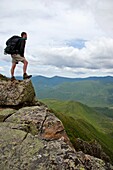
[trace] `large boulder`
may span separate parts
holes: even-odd
[[[20,80],[22,81],[18,80],[12,81],[11,80],[0,75],[0,105],[3,106],[10,106],[25,105],[29,105],[33,103],[35,95],[35,93],[32,83],[29,79],[25,80]]]
[[[109,163],[106,163],[102,160],[89,155],[87,155],[82,152],[76,152],[72,146],[66,133],[64,127],[62,123],[46,106],[42,104],[43,105],[37,106],[24,107],[18,110],[12,109],[6,108],[8,109],[2,108],[0,111],[0,115],[4,114],[3,115],[4,119],[1,119],[0,128],[0,170],[7,170],[11,169],[16,170],[55,170],[86,170],[90,169],[95,170],[112,170],[113,168]],[[9,109],[9,114],[7,113]]]

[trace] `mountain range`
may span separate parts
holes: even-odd
[[[78,101],[93,107],[94,106],[103,107],[113,106],[113,77],[109,76],[103,77],[98,77],[78,78],[72,78],[60,77],[56,76],[51,78],[40,76],[34,76],[36,77],[32,77],[32,82],[35,88],[35,90],[36,94],[39,99],[46,99],[44,98],[63,100],[71,100]]]

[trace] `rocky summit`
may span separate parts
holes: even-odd
[[[80,151],[80,152],[75,151],[65,131],[64,127],[62,123],[54,114],[51,110],[49,110],[47,106],[40,102],[35,99],[35,94],[34,89],[30,80],[24,80],[22,81],[16,80],[12,82],[10,79],[0,79],[0,90],[1,88],[0,95],[0,170],[11,170],[9,169],[16,170],[112,170],[113,168],[110,164],[102,160],[84,153]]]
[[[0,103],[1,106],[12,106],[23,105],[27,105],[33,102],[33,100],[35,96],[35,94],[34,89],[30,80],[28,79],[24,81],[17,81],[19,80],[11,81],[10,79],[6,78],[5,77],[0,75]]]

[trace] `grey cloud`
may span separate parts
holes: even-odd
[[[113,39],[104,39],[104,41],[102,37],[102,39],[89,42],[85,48],[81,49],[77,49],[73,47],[55,48],[50,48],[41,50],[38,52],[37,50],[37,53],[40,57],[38,59],[38,63],[40,59],[40,64],[45,65],[52,65],[61,68],[63,67],[78,68],[97,69],[96,70],[100,68],[107,69],[111,68],[113,63],[113,58],[112,60],[113,52],[112,46],[113,40]],[[37,60],[37,58],[35,58],[34,62],[36,62]],[[111,49],[110,47],[111,45]]]

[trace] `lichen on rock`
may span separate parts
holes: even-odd
[[[25,105],[29,105],[33,103],[35,96],[35,92],[33,86],[31,82],[31,80],[27,79],[28,80],[18,81],[20,80],[11,81],[9,78],[7,81],[3,79],[0,79],[0,105],[3,106],[10,106]]]

